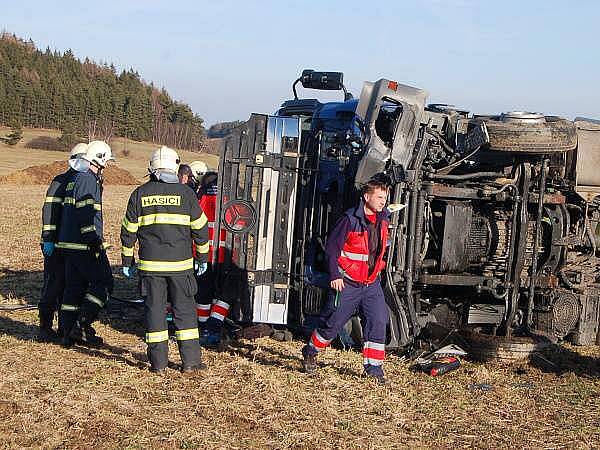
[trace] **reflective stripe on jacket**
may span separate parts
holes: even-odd
[[[178,183],[166,183],[153,179],[134,190],[130,197],[121,229],[122,259],[124,267],[133,265],[135,241],[139,241],[139,253],[138,270],[147,274],[174,275],[193,271],[193,258],[200,262],[206,262],[209,248],[207,226],[208,220],[199,205],[195,193],[188,186]],[[192,256],[192,244],[196,250]]]
[[[375,263],[373,269],[369,274],[369,241],[367,220],[364,214],[364,205],[362,200],[358,206],[345,212],[332,231],[327,243],[327,255],[330,261],[330,275],[332,280],[343,276],[359,283],[368,284],[373,283],[385,266],[384,256],[387,242],[389,221],[386,209],[376,215],[376,224],[375,229],[379,231],[379,251],[375,257]]]

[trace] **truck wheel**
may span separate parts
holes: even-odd
[[[469,345],[469,355],[472,359],[483,362],[495,359],[508,360],[519,360],[528,359],[532,354],[550,347],[552,344],[549,340],[542,337],[514,337],[510,338],[503,336],[493,336],[484,334],[474,330],[462,329],[460,334],[466,341]]]
[[[573,122],[554,116],[546,116],[535,114],[518,112],[505,114],[491,118],[476,119],[476,121],[483,121],[487,128],[489,136],[489,149],[496,151],[527,154],[537,154],[560,153],[575,149],[577,145],[577,137],[576,128]]]

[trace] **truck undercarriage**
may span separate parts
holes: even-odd
[[[222,297],[237,304],[234,317],[241,322],[263,322],[305,329],[328,302],[328,281],[324,250],[327,234],[339,216],[358,200],[358,188],[373,176],[384,177],[390,183],[390,203],[402,206],[392,213],[386,271],[381,276],[389,309],[388,348],[403,348],[412,345],[429,323],[491,336],[514,337],[536,335],[554,342],[566,339],[582,346],[600,342],[600,297],[596,229],[600,221],[600,174],[596,168],[600,158],[600,123],[583,119],[571,121],[552,116],[520,112],[480,117],[447,105],[426,105],[426,92],[385,79],[364,85],[360,98],[355,99],[344,89],[341,73],[306,71],[294,84],[294,99],[285,102],[274,116],[255,114],[229,137],[223,150],[219,170],[219,197],[215,236],[225,227],[227,260],[218,269]],[[324,103],[296,97],[296,85],[300,82],[306,88],[344,90],[344,101]]]

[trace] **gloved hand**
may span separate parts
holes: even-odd
[[[201,276],[202,275],[206,272],[207,268],[208,267],[206,262],[202,263],[196,262],[194,262],[194,269],[197,276]]]
[[[55,247],[55,243],[51,242],[43,242],[42,250],[43,254],[45,257],[49,257],[53,254]]]
[[[136,272],[136,267],[134,266],[124,266],[122,267],[122,271],[123,275],[127,278],[130,278],[134,276]]]

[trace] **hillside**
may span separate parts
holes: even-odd
[[[0,38],[0,125],[18,125],[30,127],[61,130],[63,147],[69,147],[76,141],[85,141],[93,138],[107,140],[114,136],[126,137],[138,141],[148,141],[191,150],[202,150],[204,146],[203,119],[192,111],[187,104],[173,100],[167,91],[145,82],[137,71],[130,69],[118,73],[113,65],[95,63],[87,58],[80,60],[69,50],[62,53],[48,48],[44,51],[37,49],[32,41],[27,42],[9,33],[1,33]]]

